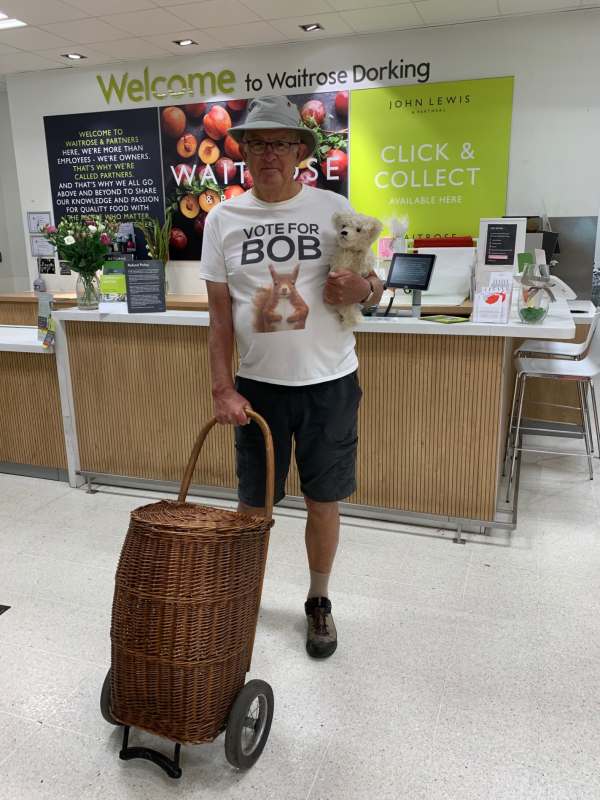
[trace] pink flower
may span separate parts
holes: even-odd
[[[49,234],[52,234],[57,233],[57,228],[53,225],[47,225],[45,228],[45,232]]]
[[[100,237],[100,243],[103,245],[110,245],[111,241],[111,240],[108,234],[104,233],[102,233]]]

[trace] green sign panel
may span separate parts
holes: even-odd
[[[409,238],[478,234],[480,217],[502,217],[505,212],[508,173],[513,87],[513,77],[454,82],[352,91],[350,106],[350,201],[357,211],[374,215],[385,221],[393,217],[407,218]]]
[[[122,260],[113,260],[111,261],[106,261],[103,266],[103,272],[100,278],[100,289],[102,293],[108,295],[112,294],[119,295],[126,295],[125,262]]]

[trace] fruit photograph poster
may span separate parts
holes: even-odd
[[[172,213],[171,260],[199,260],[205,219],[213,207],[252,188],[253,180],[243,161],[239,146],[227,132],[230,127],[242,124],[246,119],[248,101],[244,99],[213,103],[184,104],[161,109],[162,153],[166,201],[166,208]],[[300,182],[348,195],[348,91],[291,96],[298,107],[304,124],[317,132],[319,148],[313,157],[300,164],[296,172],[296,179]]]
[[[505,213],[512,107],[513,79],[509,77],[433,84],[422,84],[289,95],[299,108],[304,124],[315,131],[319,144],[315,155],[299,165],[296,176],[299,182],[345,194],[357,211],[377,216],[387,224],[392,217],[406,217],[409,238],[477,234],[481,217],[499,217]],[[55,222],[66,214],[113,213],[126,222],[145,215],[163,220],[165,210],[172,215],[171,261],[199,261],[206,216],[217,206],[252,188],[253,181],[235,141],[227,133],[228,127],[244,123],[249,99],[224,100],[44,118]]]

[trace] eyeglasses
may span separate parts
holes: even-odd
[[[278,140],[274,141],[252,140],[247,140],[244,143],[252,155],[263,155],[268,147],[277,155],[284,155],[288,154],[291,148],[296,145],[300,144],[300,141],[296,141]]]

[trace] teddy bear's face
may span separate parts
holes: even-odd
[[[336,237],[338,245],[343,248],[362,251],[366,251],[378,236],[382,229],[382,225],[376,218],[364,215],[348,213],[336,213],[333,217],[333,221],[337,235]]]

